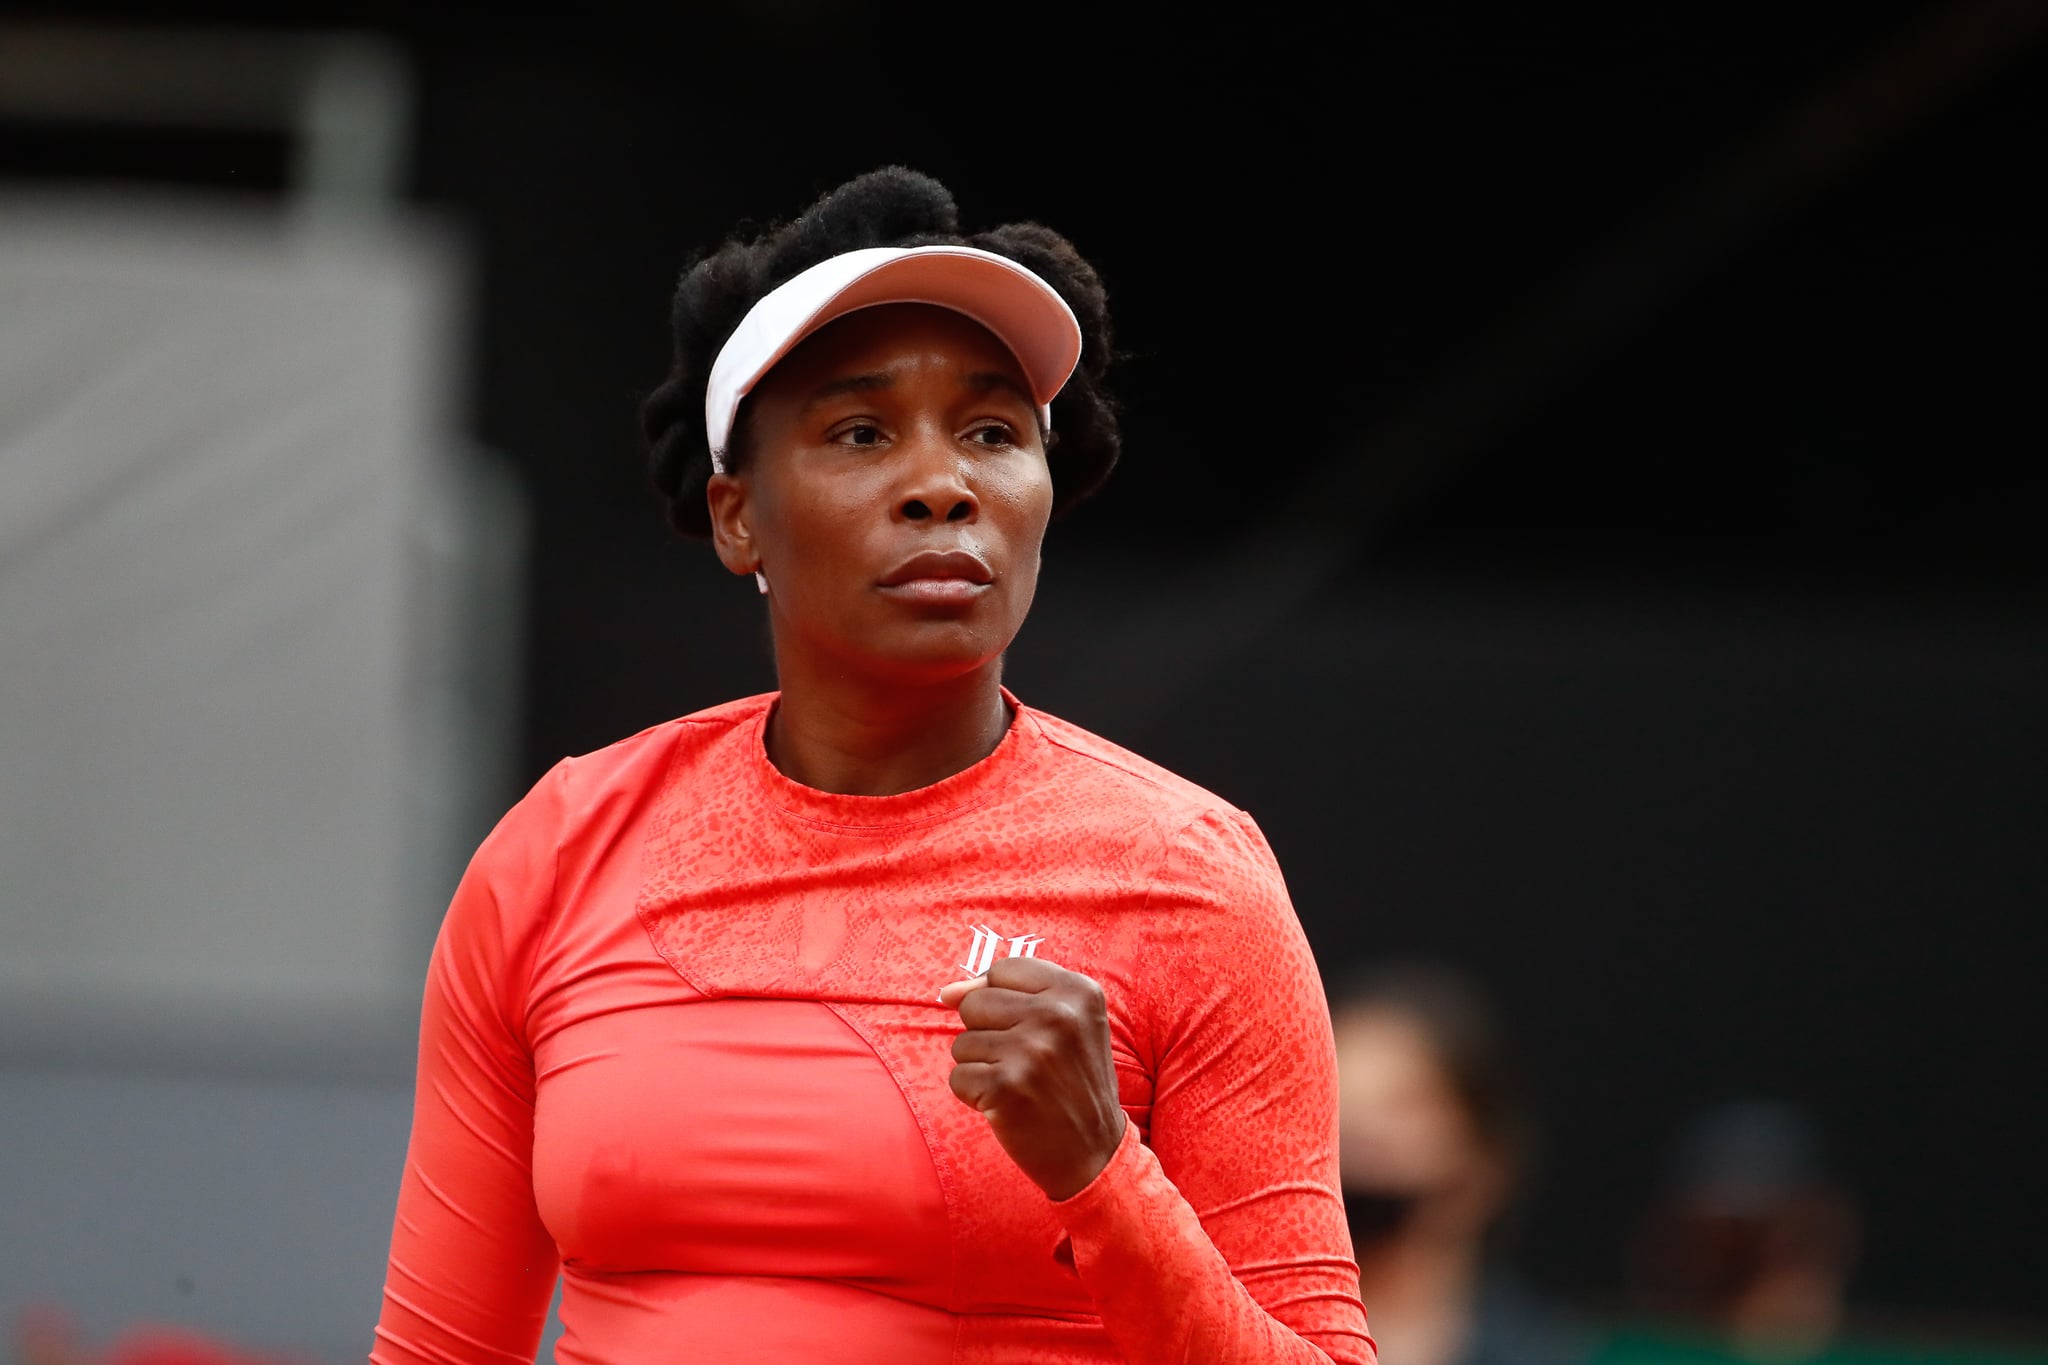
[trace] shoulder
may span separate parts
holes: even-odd
[[[1252,816],[1224,798],[1158,764],[1065,720],[1026,708],[1045,740],[1051,779],[1097,823],[1145,827],[1154,850],[1148,876],[1155,898],[1166,902],[1177,895],[1238,906],[1286,901],[1286,893],[1276,858]]]
[[[517,870],[529,879],[568,849],[605,847],[614,835],[631,829],[659,797],[676,765],[704,759],[746,732],[749,724],[772,704],[772,694],[741,699],[657,724],[594,750],[559,758],[504,814],[478,849],[473,865]]]
[[[1035,724],[1047,748],[1050,765],[1058,771],[1060,780],[1086,791],[1093,798],[1116,806],[1143,810],[1178,828],[1212,815],[1227,822],[1250,817],[1227,800],[1155,762],[1079,726],[1034,708],[1022,707],[1024,714]]]
[[[714,748],[743,734],[773,704],[774,694],[763,694],[731,701],[657,724],[595,750],[562,758],[541,782],[554,782],[572,796],[599,792],[645,777],[651,769],[657,778],[670,763]]]
[[[558,886],[623,848],[637,847],[638,835],[679,760],[715,751],[773,703],[771,696],[745,698],[658,724],[603,747],[559,759],[503,814],[473,853],[446,922],[448,932],[472,929],[512,945],[536,937],[553,917]]]
[[[733,746],[773,703],[774,694],[764,694],[731,701],[657,724],[594,750],[562,758],[539,780],[520,803],[529,818],[570,828],[653,794],[674,767],[704,761]]]

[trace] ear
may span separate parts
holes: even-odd
[[[721,562],[735,575],[752,574],[761,568],[761,559],[750,532],[748,487],[743,475],[715,473],[707,480],[706,493],[713,544]]]

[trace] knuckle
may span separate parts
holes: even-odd
[[[1033,1072],[1043,1071],[1055,1063],[1063,1051],[1054,1036],[1039,1032],[1032,1032],[1023,1041],[1021,1061]]]
[[[1080,1012],[1090,1017],[1106,1015],[1107,1005],[1106,994],[1099,982],[1088,976],[1078,976],[1070,998]]]

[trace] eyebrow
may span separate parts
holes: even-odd
[[[1000,372],[975,372],[966,377],[967,386],[979,393],[994,389],[1006,390],[1035,411],[1037,405],[1032,396],[1007,375]]]
[[[883,373],[869,373],[842,377],[820,385],[805,397],[804,406],[808,408],[841,394],[883,391],[894,387],[893,377]],[[973,372],[965,377],[965,386],[974,391],[1006,390],[1028,406],[1035,408],[1035,401],[1015,380],[1000,372]]]
[[[808,394],[803,402],[805,407],[813,406],[827,399],[845,393],[885,390],[893,386],[893,380],[888,376],[879,372],[845,377],[822,384]]]

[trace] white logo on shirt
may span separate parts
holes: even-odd
[[[972,978],[985,974],[996,957],[998,946],[1006,941],[1009,946],[1007,957],[1036,957],[1036,948],[1043,941],[1043,937],[1029,934],[1007,938],[986,925],[970,925],[973,936],[965,961],[959,964]]]

